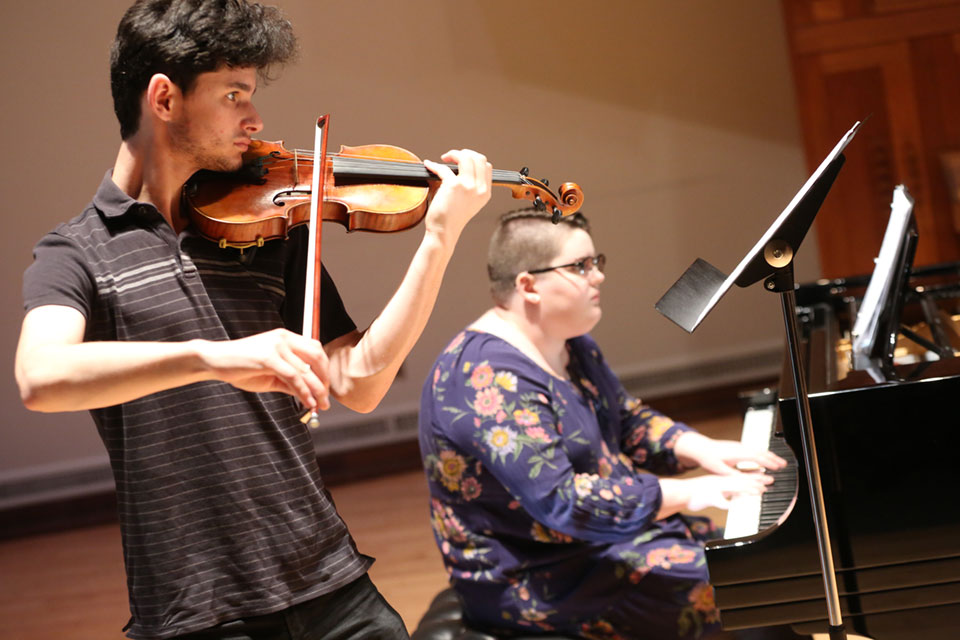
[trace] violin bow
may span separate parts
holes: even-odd
[[[318,117],[315,133],[313,172],[310,206],[309,235],[304,296],[302,332],[304,336],[320,341],[320,315],[319,310],[321,282],[321,245],[322,223],[319,213],[324,193],[324,179],[327,161],[326,146],[327,139],[326,132],[329,114]],[[312,428],[319,427],[319,416],[316,409],[303,416],[302,421]]]

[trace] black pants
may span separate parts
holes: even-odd
[[[336,591],[296,605],[275,613],[230,621],[199,632],[178,636],[179,640],[386,640],[409,638],[402,619],[386,601],[366,574],[360,578]]]

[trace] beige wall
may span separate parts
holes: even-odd
[[[650,373],[774,348],[782,335],[777,300],[755,288],[733,291],[692,337],[656,313],[652,305],[698,255],[729,272],[806,179],[779,3],[768,0],[630,0],[582,2],[571,0],[281,0],[302,39],[302,60],[257,94],[258,104],[267,126],[261,137],[303,147],[312,145],[311,125],[318,113],[331,113],[331,144],[391,143],[432,159],[453,146],[483,150],[498,169],[531,168],[532,176],[582,184],[598,247],[609,255],[603,320],[595,333],[617,371]],[[12,374],[14,349],[22,315],[20,285],[34,242],[50,228],[80,211],[114,157],[119,139],[109,96],[107,50],[127,0],[5,2],[2,10],[2,107],[5,141],[0,178],[6,205],[2,288],[6,303],[0,311],[0,358],[5,382],[0,387],[0,480],[78,467],[104,459],[93,425],[85,414],[34,415],[21,407]],[[388,412],[416,405],[422,379],[443,343],[486,307],[483,254],[496,213],[516,206],[504,189],[468,228],[448,272],[436,312],[380,411]],[[368,324],[397,284],[422,231],[388,236],[345,235],[340,228],[326,227],[323,254],[358,325]],[[799,277],[817,277],[816,249],[812,235],[799,255]],[[328,421],[343,420],[346,412],[336,410]]]

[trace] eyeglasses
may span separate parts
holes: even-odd
[[[587,274],[595,268],[600,272],[604,272],[606,261],[605,255],[601,253],[593,257],[588,257],[576,262],[544,268],[528,270],[527,273],[534,274],[543,273],[557,269],[570,268],[577,268],[579,274],[582,276]]]

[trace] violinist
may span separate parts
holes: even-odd
[[[43,412],[90,410],[109,455],[116,483],[131,615],[126,631],[130,638],[406,638],[403,622],[366,577],[372,559],[359,553],[322,484],[310,435],[300,419],[305,409],[323,412],[332,397],[357,412],[376,407],[424,327],[461,230],[490,198],[491,168],[482,155],[468,150],[452,150],[442,158],[458,168],[424,162],[441,179],[425,217],[425,234],[398,289],[368,329],[359,332],[346,312],[329,275],[321,272],[321,340],[296,334],[303,311],[304,231],[295,228],[288,238],[245,250],[223,249],[199,236],[180,208],[181,185],[198,170],[235,170],[263,123],[251,99],[268,70],[291,60],[297,48],[291,26],[278,9],[243,0],[139,0],[123,15],[111,51],[111,86],[122,138],[118,155],[84,212],[40,239],[24,278],[25,315],[16,357],[16,378],[26,407]]]

